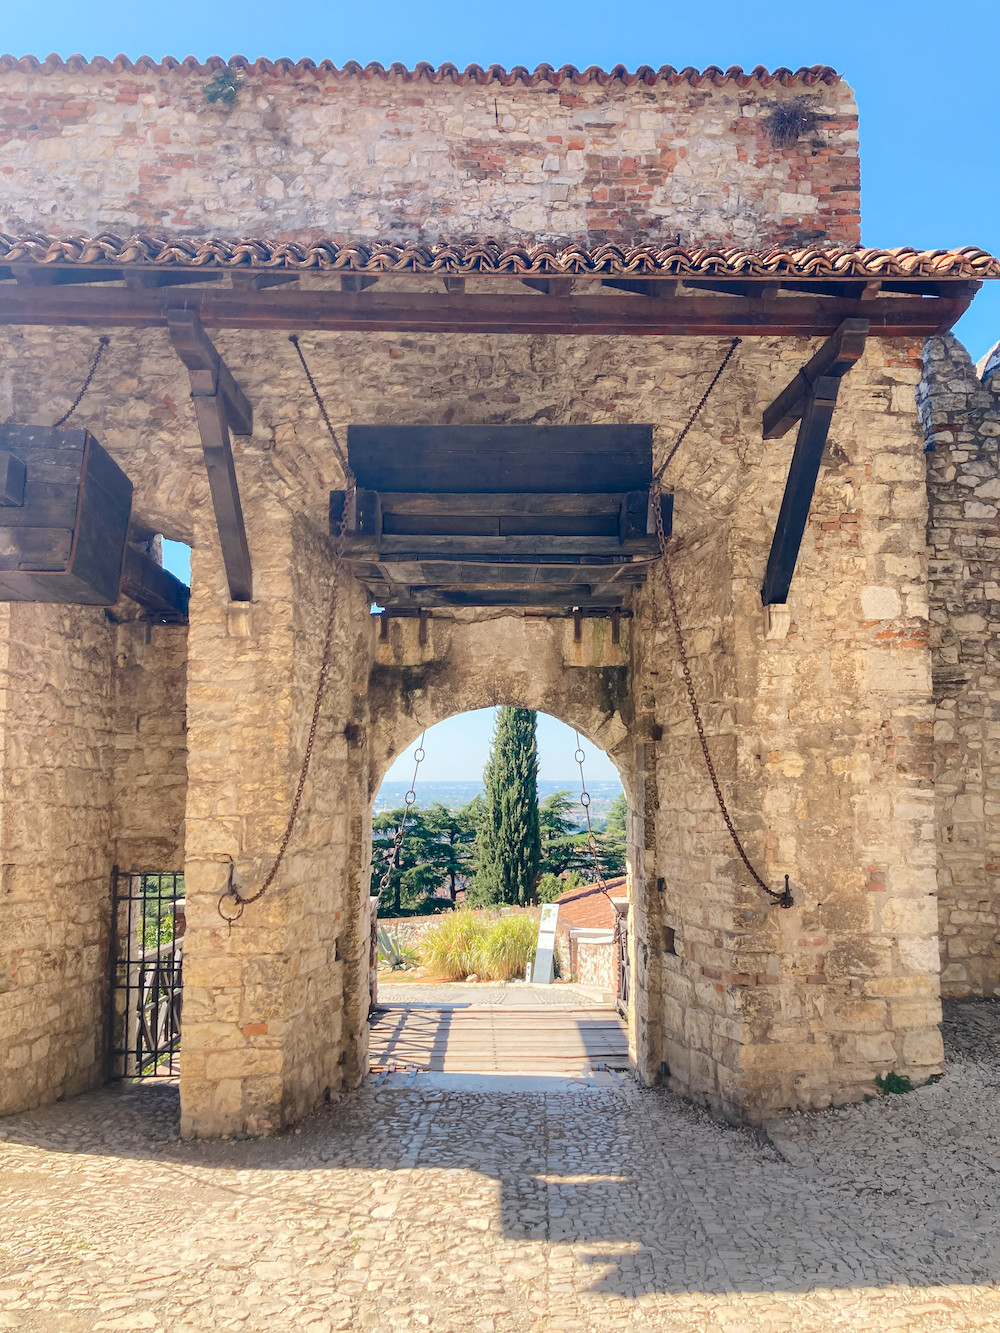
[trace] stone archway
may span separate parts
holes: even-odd
[[[562,720],[607,754],[619,772],[629,809],[627,839],[630,963],[635,984],[628,1015],[630,1059],[640,1079],[653,1081],[655,1060],[649,1041],[647,901],[644,847],[645,753],[634,707],[628,621],[621,624],[617,643],[612,641],[611,621],[590,618],[577,626],[571,617],[474,612],[438,613],[420,629],[415,619],[390,620],[371,671],[368,694],[369,814],[359,852],[370,857],[371,838],[370,805],[389,766],[423,731],[450,716],[480,708],[507,705],[531,708]]]

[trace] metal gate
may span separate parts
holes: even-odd
[[[109,1079],[175,1077],[179,1074],[182,995],[182,967],[184,927],[184,875],[160,872],[122,872],[115,866],[112,884],[112,983],[110,1014]]]
[[[625,1017],[630,1002],[631,992],[631,973],[628,934],[628,917],[620,912],[615,923],[615,937],[617,948],[617,968],[616,1007]]]

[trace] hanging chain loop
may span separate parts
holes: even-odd
[[[581,744],[579,732],[575,730],[576,749],[574,755],[574,760],[579,767],[581,787],[579,802],[584,811],[587,828],[587,847],[594,868],[595,880],[599,889],[614,907],[603,871],[603,866],[596,834],[592,824],[591,809],[591,796],[587,789],[584,771],[584,765],[586,754]]]
[[[235,869],[231,862],[227,885],[217,902],[218,912],[230,926],[242,915],[244,908],[262,898],[273,883],[284,858],[295,828],[309,771],[328,678],[332,663],[334,635],[346,540],[351,508],[356,490],[356,482],[338,441],[326,409],[298,343],[297,337],[293,334],[289,339],[294,345],[345,476],[345,498],[343,512],[333,553],[330,598],[322,653],[309,731],[296,788],[288,820],[273,863],[259,890],[251,896],[243,896],[234,879]],[[238,910],[232,913],[223,910],[223,904],[230,900]]]
[[[101,335],[98,341],[98,347],[91,364],[89,371],[83,384],[72,404],[65,414],[52,425],[54,430],[64,425],[80,405],[92,382],[104,352],[110,343],[110,338],[106,335]]]
[[[664,471],[700,414],[741,341],[735,337],[712,381],[695,408],[663,463],[654,476],[651,497],[672,626],[688,698],[705,764],[723,820],[739,857],[757,886],[778,905],[787,909],[794,905],[787,874],[783,891],[773,890],[754,867],[731,818],[709,747],[692,675],[678,610],[661,507],[661,481]]]
[[[424,746],[424,737],[426,733],[422,733],[419,743],[413,754],[415,763],[413,775],[409,789],[405,794],[403,814],[391,845],[384,854],[386,863],[386,867],[374,897],[379,901],[391,882],[393,870],[397,867],[402,844],[411,809],[416,801],[416,785],[419,768],[426,756]]]

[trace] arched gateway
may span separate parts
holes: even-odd
[[[856,114],[850,88],[827,68],[778,73],[386,71],[262,62],[243,69],[233,107],[204,99],[212,68],[79,60],[5,63],[4,96],[36,126],[7,156],[7,235],[0,242],[4,417],[41,428],[65,413],[103,333],[112,339],[84,400],[63,431],[1,429],[0,581],[4,695],[0,1110],[92,1087],[106,1068],[111,870],[185,872],[187,897],[181,1093],[185,1135],[272,1131],[365,1076],[370,803],[385,768],[422,728],[463,709],[515,702],[563,717],[614,757],[630,798],[631,1041],[636,1070],[741,1121],[860,1096],[888,1068],[921,1079],[940,1070],[923,445],[913,402],[922,339],[950,326],[997,263],[978,252],[893,253],[858,250]],[[735,336],[743,342],[664,473],[673,583],[709,745],[735,826],[768,885],[790,881],[795,905],[784,911],[760,890],[734,852],[703,760],[668,611],[650,487]],[[232,873],[248,898],[262,884],[284,834],[309,733],[344,506],[347,526],[327,688],[296,825],[274,884],[229,930],[216,908]],[[190,603],[138,547],[159,533],[194,545]],[[106,457],[133,486],[118,538],[97,473]],[[361,489],[351,490],[288,335],[294,332]],[[101,593],[101,562],[115,558],[123,596]]]

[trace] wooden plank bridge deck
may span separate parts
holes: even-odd
[[[577,1009],[478,1005],[435,1007],[389,1003],[375,1010],[370,1035],[370,1062],[373,1070],[392,1068],[455,1073],[574,1073],[601,1067],[625,1069],[629,1066],[627,1033],[615,1010],[590,1007]]]

